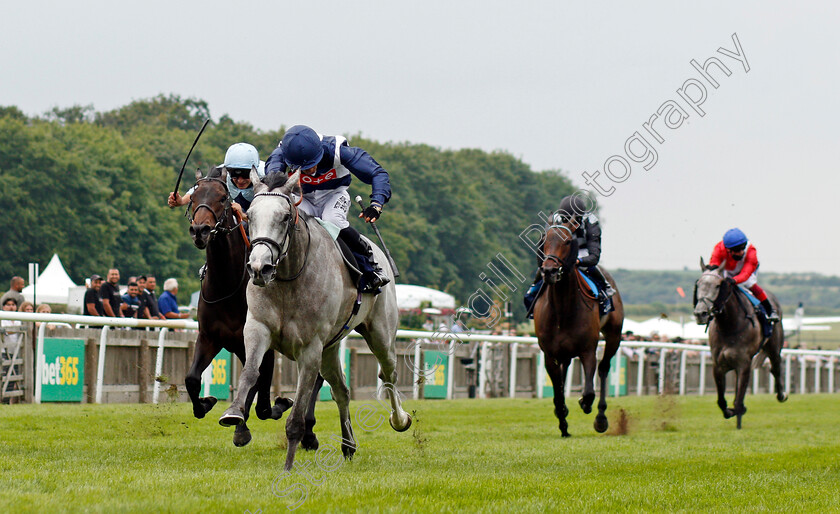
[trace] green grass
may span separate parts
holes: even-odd
[[[416,411],[414,427],[406,433],[395,433],[386,422],[370,432],[355,426],[359,449],[355,458],[330,472],[319,471],[314,453],[298,453],[297,464],[308,464],[314,480],[324,479],[322,485],[312,486],[299,472],[274,484],[277,492],[304,483],[308,492],[299,512],[366,512],[747,511],[838,511],[840,507],[840,395],[795,396],[779,405],[771,395],[749,396],[743,431],[736,430],[734,420],[724,420],[711,397],[654,397],[610,399],[608,412],[613,427],[622,408],[630,418],[627,435],[599,435],[592,430],[593,414],[583,415],[574,399],[569,403],[571,439],[560,438],[551,400],[473,400],[406,402],[407,409]],[[281,498],[272,494],[272,483],[282,474],[284,422],[252,420],[253,442],[243,449],[231,445],[232,431],[215,423],[224,406],[218,405],[204,420],[194,420],[186,403],[157,405],[29,405],[0,407],[0,504],[5,512],[50,512],[73,511],[114,512],[287,512],[293,495]],[[330,402],[318,406],[316,431],[324,447],[338,431],[336,408]],[[353,402],[354,413],[364,404],[370,402]],[[333,460],[325,453],[318,460]]]

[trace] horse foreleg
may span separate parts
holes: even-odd
[[[323,386],[324,378],[319,374],[316,379],[305,418],[305,432],[300,446],[306,451],[319,449],[319,442],[314,432],[314,427],[316,423],[315,412],[315,408],[319,395],[320,390]]]
[[[747,364],[737,371],[738,380],[736,386],[736,394],[733,406],[735,415],[737,416],[737,428],[741,430],[741,423],[742,417],[746,412],[747,410],[744,404],[745,397],[748,387],[751,373],[751,369],[748,362]]]
[[[603,433],[608,429],[609,423],[605,413],[607,406],[606,398],[609,387],[607,379],[611,364],[611,360],[615,354],[618,348],[618,341],[613,342],[607,342],[603,356],[598,368],[598,373],[600,381],[600,397],[598,405],[598,411],[594,423],[594,428],[596,432]]]
[[[596,368],[596,360],[594,349],[580,356],[580,360],[583,367],[584,377],[584,387],[582,396],[579,400],[579,404],[585,414],[591,413],[593,403],[595,398],[594,385],[594,376]]]
[[[278,420],[282,418],[283,413],[291,407],[294,402],[290,399],[278,396],[272,407],[270,399],[270,389],[275,367],[274,350],[268,350],[264,355],[260,366],[259,377],[256,385],[257,401],[255,412],[260,420],[270,419]]]
[[[324,352],[324,359],[321,370],[324,379],[328,381],[331,387],[332,395],[338,407],[341,427],[342,438],[342,442],[341,446],[343,455],[347,459],[352,459],[357,447],[353,433],[351,424],[349,408],[349,389],[346,384],[345,376],[342,369],[338,351],[338,345],[335,345]]]
[[[298,366],[298,381],[296,389],[296,398],[286,422],[286,434],[288,442],[287,456],[284,467],[285,471],[290,471],[293,465],[297,448],[301,441],[305,432],[305,419],[306,415],[320,367],[321,361],[322,343],[313,340],[296,358]]]
[[[555,359],[546,356],[545,361],[546,370],[550,377],[554,388],[554,395],[555,415],[559,421],[559,427],[562,437],[569,437],[567,417],[569,412],[565,402],[565,385],[566,375],[569,369],[569,361],[559,365]]]
[[[726,386],[726,372],[722,370],[719,366],[715,365],[713,371],[714,378],[718,395],[717,403],[723,414],[724,418],[729,419],[734,415],[733,409],[728,408],[725,396]]]
[[[232,403],[218,421],[223,426],[240,425],[246,421],[247,415],[246,407],[250,409],[250,403],[256,392],[255,388],[259,375],[260,358],[265,354],[269,346],[270,333],[268,328],[261,323],[249,318],[246,322],[244,329],[246,352],[246,357],[242,372],[240,376],[237,393]]]
[[[194,416],[200,419],[204,417],[213,407],[217,401],[216,397],[209,396],[204,398],[200,397],[201,387],[201,375],[210,364],[212,360],[219,352],[219,348],[214,347],[205,334],[199,333],[196,343],[193,361],[185,379],[185,386],[192,403]]]

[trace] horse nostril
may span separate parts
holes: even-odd
[[[261,267],[260,273],[265,277],[270,277],[272,274],[274,270],[273,266],[269,264],[266,264]]]

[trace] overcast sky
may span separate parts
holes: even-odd
[[[839,143],[840,11],[836,2],[733,2],[607,2],[593,3],[544,1],[302,2],[143,1],[28,2],[3,2],[0,33],[0,105],[15,105],[31,116],[56,107],[92,104],[99,112],[162,93],[207,100],[215,119],[224,114],[266,130],[304,122],[322,133],[361,134],[377,140],[425,143],[444,148],[473,147],[511,152],[536,170],[563,169],[579,187],[588,189],[582,174],[600,172],[595,181],[610,196],[599,196],[604,234],[602,262],[610,268],[695,269],[729,227],[740,226],[758,249],[763,271],[840,273],[836,212],[839,181],[835,155]],[[631,161],[624,144],[637,130],[657,154],[657,163]],[[730,73],[729,77],[713,64],[708,69],[716,89],[689,63],[693,58],[702,66],[709,57],[717,57]],[[706,91],[702,117],[677,92],[690,79],[684,94],[699,99],[699,83]],[[673,129],[651,118],[663,105],[670,110]],[[613,155],[610,166],[615,182],[604,175],[604,164]],[[660,142],[642,126],[647,123],[664,141]],[[644,155],[639,140],[628,150]],[[511,220],[524,228],[533,220]],[[746,63],[731,56],[741,52]]]

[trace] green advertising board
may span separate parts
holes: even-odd
[[[41,357],[41,402],[79,402],[83,401],[85,343],[83,339],[44,338],[43,353]]]
[[[230,395],[230,380],[232,367],[231,357],[231,353],[226,350],[222,349],[212,361],[209,367],[211,380],[209,390],[209,394],[214,397],[221,400],[228,399]],[[202,382],[202,392],[204,389],[204,382]]]
[[[423,388],[424,398],[431,399],[446,399],[447,395],[448,363],[448,353],[440,351],[424,350],[424,375],[425,379]]]
[[[345,376],[345,380],[348,387],[350,386],[350,349],[345,347],[343,358],[343,368]],[[327,381],[325,380],[319,394],[319,401],[327,401],[332,400],[331,387]]]
[[[618,395],[623,396],[627,394],[627,361],[625,356],[618,352],[613,358],[611,362],[611,367],[608,375],[607,382],[608,387],[607,396],[615,396],[616,386],[616,382],[618,385]],[[544,372],[545,379],[542,385],[544,398],[552,398],[554,395],[554,387],[549,374]],[[597,391],[598,384],[597,369],[595,378]],[[573,366],[579,366],[579,364],[572,360]]]

